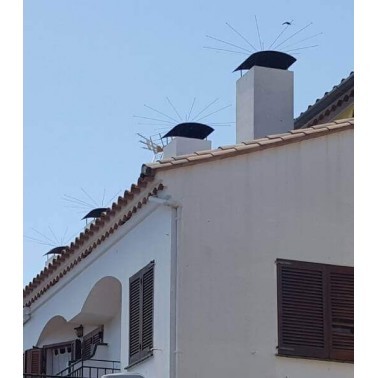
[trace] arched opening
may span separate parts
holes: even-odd
[[[122,286],[119,280],[111,276],[107,276],[97,281],[90,291],[79,313],[69,321],[83,326],[82,349],[82,358],[86,360],[96,359],[99,360],[120,361],[121,331],[121,316]]]
[[[63,317],[58,315],[51,318],[44,327],[39,337],[37,344],[41,354],[42,368],[44,373],[52,375],[56,374],[67,368],[70,362],[80,357],[80,350],[81,346],[79,341],[76,336],[74,328],[76,324],[68,321]]]

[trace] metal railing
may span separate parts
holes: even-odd
[[[120,372],[120,361],[110,360],[90,359],[88,360],[80,360],[73,363],[68,367],[55,375],[36,374],[24,373],[22,378],[60,378],[64,377],[81,378],[100,378],[104,375],[107,374]]]

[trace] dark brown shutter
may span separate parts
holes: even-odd
[[[349,361],[353,361],[354,357],[354,277],[353,268],[347,267],[330,267],[329,280],[330,325],[331,343],[330,358],[335,359]]]
[[[39,348],[34,348],[25,351],[25,373],[34,374],[42,374],[42,362],[43,350]]]
[[[129,291],[129,362],[130,364],[140,359],[140,316],[141,286],[140,282],[142,278],[138,275],[137,277],[133,276],[130,280]]]
[[[147,356],[152,354],[153,340],[153,310],[154,288],[154,262],[152,262],[130,278],[129,295],[129,364],[134,363]]]
[[[142,335],[141,339],[142,349],[142,357],[151,353],[151,349],[153,346],[153,309],[154,287],[154,267],[152,264],[148,269],[143,275],[142,280]]]
[[[85,360],[92,358],[95,351],[95,346],[103,342],[103,327],[101,326],[101,327],[97,328],[89,333],[83,337],[82,348],[82,359]]]
[[[72,358],[73,360],[77,360],[81,359],[82,355],[82,344],[80,339],[75,339],[72,345],[73,349]]]
[[[327,331],[325,325],[326,313],[326,296],[325,273],[324,268],[319,264],[314,264],[302,262],[277,260],[278,288],[278,319],[279,341],[278,350],[279,354],[309,357],[323,358],[327,358],[329,351],[328,352]]]
[[[354,281],[353,268],[349,267],[324,264],[302,262],[287,260],[277,260],[278,290],[278,319],[279,341],[278,350],[279,354],[329,359],[334,360],[353,361],[354,351]]]

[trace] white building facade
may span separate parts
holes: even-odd
[[[258,52],[245,61],[257,60],[237,82],[237,144],[211,149],[206,135],[196,138],[196,132],[212,129],[202,124],[184,123],[176,126],[180,131],[164,149],[165,159],[143,166],[137,183],[94,221],[24,289],[24,378],[93,377],[116,373],[142,378],[219,378],[242,377],[279,378],[353,377],[353,118],[307,127],[306,122],[316,123],[320,118],[318,110],[313,109],[309,120],[303,116],[294,131],[293,106],[293,73],[286,70],[293,58],[279,52]],[[326,116],[351,110],[353,76],[321,100]],[[289,63],[277,68],[287,57]]]
[[[290,311],[283,305],[285,288],[279,276],[287,264],[312,263],[304,270],[353,267],[353,120],[346,120],[227,147],[167,159],[144,167],[138,183],[112,206],[111,210],[93,223],[73,242],[67,251],[40,274],[24,291],[24,350],[28,351],[25,366],[37,366],[46,374],[68,376],[76,369],[78,374],[137,373],[146,378],[170,378],[255,376],[264,377],[353,377],[353,365],[349,354],[353,339],[353,325],[348,312],[319,326],[313,307],[309,308],[308,321],[295,318],[299,335],[323,327],[321,353],[285,351],[285,325],[290,319],[279,319],[280,313]],[[350,350],[340,358],[331,353],[329,331],[332,335],[340,333],[345,342],[340,348]],[[316,301],[316,293],[306,287],[297,289],[306,295],[293,300]],[[322,315],[327,318],[327,293],[322,285],[321,297]],[[306,318],[306,305],[295,309]],[[291,342],[296,340],[296,332],[289,327]],[[81,326],[84,334],[79,338],[74,329]],[[143,275],[145,271],[151,273],[149,282]],[[83,362],[80,353],[89,357]]]

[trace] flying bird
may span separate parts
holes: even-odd
[[[293,23],[291,22],[287,22],[289,21],[285,22],[281,25],[290,25]]]

